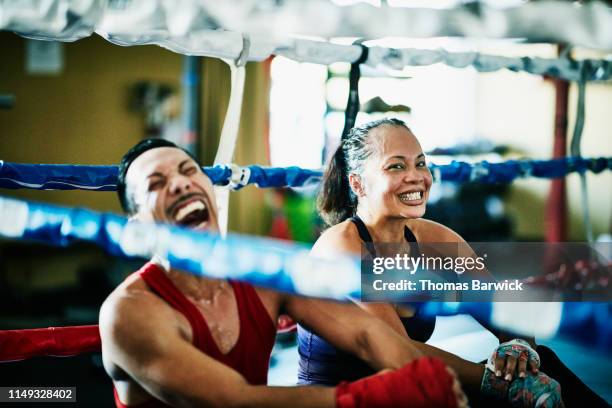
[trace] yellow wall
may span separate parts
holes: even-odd
[[[507,144],[518,151],[522,157],[537,159],[549,159],[552,155],[554,123],[555,94],[552,82],[536,75],[500,71],[479,75],[477,89],[477,132],[498,143]],[[588,83],[586,91],[586,120],[582,140],[582,152],[585,157],[612,156],[612,140],[609,129],[612,111],[612,82],[600,83]],[[550,182],[536,179],[527,179],[514,182],[507,202],[509,209],[516,221],[516,232],[519,237],[543,238],[545,229],[544,220],[545,200],[550,188]],[[610,232],[612,218],[612,173],[608,171],[598,175],[588,174],[588,200],[595,235]],[[569,217],[568,239],[573,241],[586,240],[582,219],[582,203],[578,175],[572,175],[567,178]],[[556,48],[550,45],[516,45],[509,47],[482,51],[493,54],[538,56],[549,58],[556,58]],[[570,90],[568,136],[568,144],[573,131],[577,94],[577,87],[573,83]],[[602,58],[601,54],[589,57]]]
[[[178,87],[180,83],[181,56],[156,47],[121,47],[113,45],[96,36],[73,43],[64,44],[64,70],[59,76],[36,76],[25,74],[25,40],[9,33],[0,33],[0,48],[6,57],[0,65],[0,92],[16,94],[16,104],[12,110],[0,110],[0,158],[6,161],[25,163],[116,164],[126,150],[142,138],[144,132],[142,115],[128,110],[131,85],[140,80],[150,80],[170,83]],[[84,206],[99,210],[121,211],[115,194],[108,192],[17,190],[9,194],[25,198],[74,206]]]
[[[180,91],[182,68],[182,56],[156,46],[119,47],[95,36],[64,45],[64,70],[57,76],[30,75],[25,72],[25,39],[3,31],[0,35],[0,48],[4,57],[0,65],[0,92],[16,95],[16,106],[10,110],[0,110],[0,160],[23,163],[116,164],[126,150],[142,138],[144,131],[143,115],[128,109],[131,85],[144,80],[169,84]],[[267,131],[267,82],[262,64],[248,64],[243,119],[236,155],[237,161],[242,164],[268,163],[263,142]],[[229,69],[225,63],[212,59],[204,59],[202,66],[202,155],[205,166],[212,163],[222,126],[230,89]],[[71,206],[83,206],[98,210],[121,212],[114,192],[3,190],[2,194]],[[232,195],[231,230],[260,234],[267,231],[269,218],[266,214],[261,193],[248,190]],[[248,201],[253,212],[246,213],[245,205]]]

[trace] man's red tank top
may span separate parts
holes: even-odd
[[[250,384],[257,385],[267,384],[267,376],[270,357],[276,334],[276,329],[268,313],[255,290],[251,285],[236,281],[229,281],[234,291],[239,315],[240,331],[236,345],[226,354],[221,353],[212,336],[205,319],[193,303],[189,301],[167,276],[163,269],[159,265],[152,263],[146,263],[137,273],[154,292],[187,318],[191,326],[193,335],[192,344],[204,353],[232,368],[241,374]],[[154,399],[128,407],[149,408],[167,406],[160,401]],[[128,408],[119,400],[116,390],[113,391],[117,408]]]

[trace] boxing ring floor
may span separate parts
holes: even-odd
[[[498,341],[490,332],[486,330],[473,318],[467,315],[437,317],[436,326],[433,335],[427,343],[453,353],[465,359],[476,362],[485,360],[490,352],[498,345]],[[560,339],[538,340],[539,344],[545,345],[553,349],[565,364],[592,389],[608,402],[612,404],[612,360],[610,356],[583,346],[574,344]],[[296,345],[283,348],[277,343],[274,350],[268,377],[269,385],[291,386],[296,384],[299,357]]]

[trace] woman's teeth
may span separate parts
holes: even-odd
[[[400,200],[405,202],[412,201],[420,200],[422,197],[422,192],[418,191],[417,192],[407,193],[399,195]]]

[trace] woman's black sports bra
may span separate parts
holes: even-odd
[[[352,381],[376,373],[371,367],[354,355],[337,350],[320,337],[302,326],[298,325],[298,350],[299,354],[298,379],[298,384],[319,385],[326,385],[331,386],[336,385],[342,381]],[[435,324],[435,318],[426,318],[418,315],[418,307],[415,316],[401,319],[407,333],[412,339],[419,341],[426,341],[432,334]],[[356,217],[350,219],[357,227],[361,238],[369,249],[371,254],[375,257],[374,247],[371,236],[362,220]],[[411,251],[419,251],[418,244],[414,235],[410,229],[406,228],[404,233],[407,242],[411,243]]]
[[[419,316],[417,307],[415,315],[405,318],[400,318],[409,337],[415,340],[423,342],[429,339],[435,327],[435,317],[429,317]],[[356,226],[361,239],[372,256],[375,258],[376,254],[374,246],[369,244],[373,243],[372,237],[363,221],[356,215],[350,219]],[[415,236],[411,230],[406,226],[404,229],[404,239],[410,244],[411,253],[416,254],[420,252],[419,246]]]

